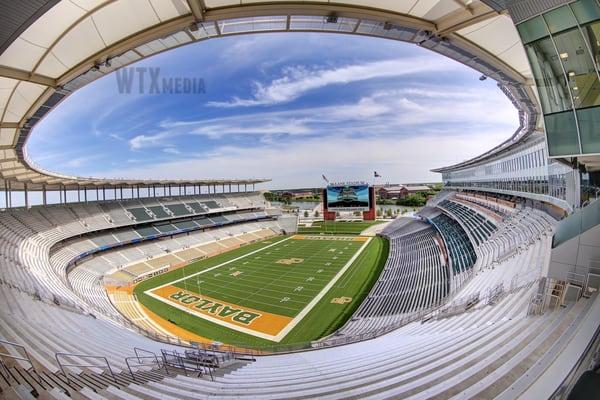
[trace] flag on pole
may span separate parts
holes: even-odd
[[[328,184],[329,182],[329,181],[324,174],[322,176],[323,180],[327,182]]]
[[[374,176],[375,178],[380,177],[382,176],[376,172],[378,171],[374,171]]]

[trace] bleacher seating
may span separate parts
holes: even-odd
[[[388,227],[387,233],[390,243],[390,249],[387,262],[376,284],[348,323],[337,332],[336,336],[362,334],[392,325],[406,315],[438,304],[449,294],[450,280],[440,247],[441,241],[437,236],[436,231],[428,225],[422,222],[411,220],[406,224],[396,224],[396,229]]]
[[[175,339],[170,345],[157,327],[148,324],[127,296],[115,295],[112,304],[100,281],[108,272],[117,271],[130,278],[163,264],[165,260],[187,259],[221,252],[215,240],[234,246],[284,230],[293,233],[298,220],[289,214],[273,220],[257,221],[261,216],[279,214],[254,210],[245,214],[255,222],[241,222],[241,213],[220,216],[233,224],[104,252],[83,261],[67,272],[66,265],[79,254],[98,247],[141,238],[127,210],[127,201],[95,205],[76,205],[0,213],[0,329],[0,340],[24,344],[42,378],[39,383],[26,361],[20,359],[8,367],[11,377],[0,376],[0,391],[25,399],[33,388],[41,398],[64,399],[67,391],[70,398],[94,399],[305,398],[334,399],[359,398],[513,398],[527,390],[537,379],[546,378],[546,370],[535,367],[541,360],[567,354],[574,337],[581,332],[580,322],[600,316],[600,299],[595,295],[536,316],[528,314],[528,307],[547,260],[555,220],[543,212],[518,203],[512,210],[503,210],[493,233],[471,246],[478,260],[469,267],[472,272],[461,286],[451,285],[452,275],[447,265],[464,256],[463,241],[472,242],[457,222],[434,207],[445,199],[481,214],[485,212],[447,196],[424,212],[422,221],[400,218],[381,233],[390,239],[390,257],[369,301],[360,307],[339,338],[373,331],[409,315],[419,315],[377,337],[364,335],[368,340],[333,348],[323,348],[300,353],[248,357],[209,376],[205,369],[192,375],[175,366],[166,371],[151,364],[135,369],[130,376],[125,357],[135,356],[134,347],[161,356],[161,350],[186,354]],[[220,195],[214,202],[225,207],[253,208],[262,201],[254,197]],[[65,367],[70,374],[70,382],[59,370],[55,353],[69,353],[64,359],[71,364],[94,364],[86,367]],[[190,218],[169,224],[182,230],[200,223]],[[105,357],[115,375],[114,381],[99,359],[90,359],[85,356]],[[130,319],[140,321],[141,328],[126,320],[112,305],[116,304]],[[17,355],[16,349],[1,343],[2,350]],[[203,217],[202,221],[212,224],[220,217]],[[465,299],[477,299],[456,312]],[[316,348],[324,346],[324,341],[311,344]],[[435,225],[424,223],[428,217]]]

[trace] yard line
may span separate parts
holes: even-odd
[[[195,273],[160,286],[154,288],[153,290],[159,289],[168,286],[173,285],[176,283],[190,278],[213,270],[222,266],[226,265],[244,258],[257,253],[271,247],[279,244],[283,242],[291,239],[292,237],[287,238],[277,242],[261,248],[233,259],[201,271]]]

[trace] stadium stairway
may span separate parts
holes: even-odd
[[[0,394],[8,399],[85,399],[108,398],[126,398],[127,393],[121,389],[133,384],[139,384],[146,385],[150,382],[158,382],[169,376],[176,376],[177,372],[166,372],[162,369],[149,369],[145,371],[137,371],[132,375],[128,372],[118,372],[113,375],[102,373],[96,373],[88,371],[77,374],[69,374],[68,380],[63,373],[55,373],[38,369],[38,373],[18,366],[5,367],[0,374]]]

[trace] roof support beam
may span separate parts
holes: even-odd
[[[0,122],[0,128],[11,129],[15,129],[19,128],[19,124],[17,123],[2,122],[1,124]]]
[[[473,12],[473,7],[465,3],[461,0],[453,0],[455,4],[459,5],[459,6],[468,11],[472,14]]]
[[[204,14],[204,20],[218,20],[222,19],[264,16],[304,15],[309,16],[327,16],[334,12],[336,16],[358,19],[368,20],[385,21],[402,26],[432,31],[436,31],[436,25],[429,21],[416,17],[389,11],[383,11],[376,8],[333,4],[315,4],[311,3],[303,4],[282,4],[273,3],[266,5],[248,5],[227,7],[211,9],[207,10]]]
[[[4,66],[0,66],[0,76],[17,80],[30,82],[46,86],[53,87],[57,87],[57,82],[55,79],[42,75],[28,72],[10,67]]]
[[[203,0],[187,0],[188,5],[191,9],[192,13],[197,21],[203,21],[204,19],[204,12],[206,11],[206,7]]]
[[[114,55],[122,54],[136,47],[154,40],[182,30],[192,24],[195,20],[193,15],[188,14],[148,28],[136,33],[136,35],[130,36],[107,47],[92,55],[64,74],[57,80],[57,84],[63,84],[86,72],[92,68],[97,61],[105,59],[109,56]]]
[[[464,9],[451,13],[436,21],[436,28],[435,33],[439,36],[444,36],[478,23],[495,17],[500,14],[481,3],[479,3],[468,10]]]

